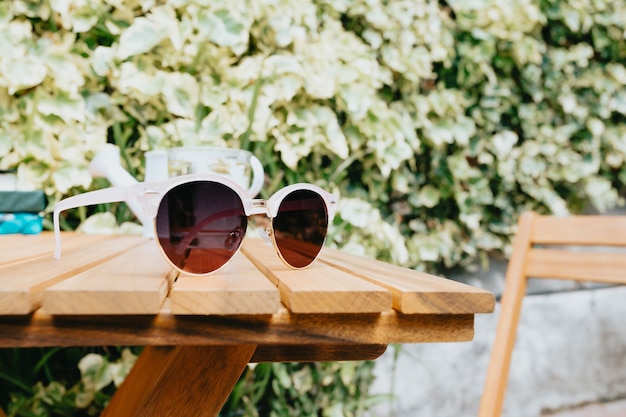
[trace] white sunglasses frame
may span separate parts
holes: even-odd
[[[67,210],[84,206],[134,200],[142,210],[145,219],[151,219],[156,231],[156,216],[162,199],[168,191],[180,185],[197,181],[205,181],[219,183],[231,188],[241,199],[246,216],[265,214],[271,219],[277,216],[280,205],[284,198],[291,193],[298,190],[308,190],[317,193],[324,201],[328,216],[329,226],[336,213],[338,202],[338,196],[310,183],[298,183],[286,186],[275,193],[267,200],[253,198],[237,183],[226,177],[214,174],[188,174],[157,182],[142,182],[127,186],[113,187],[92,191],[65,198],[55,204],[53,214],[53,224],[55,239],[54,259],[61,259],[61,252],[60,213]],[[164,257],[173,268],[184,274],[204,276],[217,272],[221,267],[211,272],[198,274],[184,271],[172,263],[162,250],[161,245],[156,243]],[[290,268],[299,269],[286,262],[277,246],[273,232],[271,238],[275,249],[281,260]],[[242,246],[240,244],[236,252],[222,267],[229,263]]]

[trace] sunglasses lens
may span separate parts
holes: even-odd
[[[273,220],[273,232],[276,245],[283,259],[294,268],[303,268],[312,263],[318,255],[324,243],[328,226],[328,215],[325,203],[322,197],[315,192],[308,190],[297,190],[287,195],[281,203],[277,215]]]
[[[160,245],[168,259],[179,269],[194,274],[204,274],[215,271],[225,264],[237,251],[246,232],[247,220],[241,199],[231,188],[219,183],[207,181],[197,181],[179,185],[168,191],[161,201],[156,218],[156,230]]]

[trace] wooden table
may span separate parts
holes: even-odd
[[[154,241],[142,237],[120,236],[92,236],[70,233],[63,235],[63,259],[53,260],[53,235],[44,233],[36,236],[9,235],[0,237],[0,347],[91,346],[111,345],[146,346],[124,383],[117,391],[103,416],[170,416],[174,415],[213,416],[217,414],[248,363],[268,361],[322,361],[374,359],[383,353],[389,343],[456,342],[473,340],[474,313],[491,313],[495,307],[492,293],[457,282],[326,248],[314,266],[304,270],[292,270],[282,264],[272,247],[259,240],[249,238],[231,263],[217,274],[205,277],[176,276],[161,255]]]

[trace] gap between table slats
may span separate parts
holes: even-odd
[[[177,279],[170,294],[170,307],[173,314],[186,315],[231,315],[242,314],[259,315],[276,313],[281,305],[279,292],[276,288],[242,253],[238,253],[224,268],[214,274],[206,276],[187,276],[183,274]]]
[[[113,258],[94,267],[79,273],[46,289],[43,298],[43,309],[49,313],[56,315],[71,314],[75,315],[158,314],[167,295],[173,277],[171,273],[172,269],[154,247],[154,242],[145,240],[139,245],[125,250]]]
[[[271,246],[259,239],[249,239],[230,265],[215,274],[204,277],[180,276],[170,292],[167,305],[174,314],[193,315],[274,314],[282,303],[293,313],[315,314],[320,313],[380,313],[394,308],[404,314],[468,314],[493,311],[494,299],[491,293],[459,283],[408,269],[326,248],[322,252],[320,259],[308,269],[294,270],[284,265]],[[0,294],[0,314],[26,314],[40,305],[43,289],[50,287],[45,296],[45,310],[53,314],[157,314],[167,294],[169,267],[158,250],[154,241],[139,237],[120,236],[108,237],[67,234],[63,236],[64,256],[60,261],[53,260],[51,254],[27,263],[0,268],[0,283],[7,283]],[[53,246],[52,235],[48,233],[49,251]],[[142,243],[141,248],[129,249]],[[75,275],[73,279],[62,282]]]
[[[321,262],[349,272],[366,280],[388,289],[392,293],[393,308],[404,314],[458,314],[491,313],[495,306],[495,299],[492,293],[462,283],[376,260],[352,255],[325,247],[320,257]]]
[[[319,313],[337,314],[342,313],[378,313],[391,310],[391,295],[388,290],[357,277],[353,274],[317,261],[307,268],[296,270],[285,265],[276,253],[272,246],[260,239],[249,239],[243,246],[242,250],[245,254],[279,289],[283,304],[293,313],[304,313],[308,314]]]
[[[0,314],[11,315],[27,314],[33,311],[41,305],[44,290],[48,287],[93,267],[142,242],[143,238],[131,237],[122,240],[112,237],[101,239],[84,239],[79,235],[68,235],[63,237],[66,248],[61,259],[57,260],[52,257],[53,245],[52,234],[45,234],[41,239],[49,239],[49,254],[45,256],[37,256],[27,261],[6,263],[0,266]]]
[[[174,315],[265,315],[277,312],[283,302],[294,313],[378,313],[391,309],[391,297],[388,291],[343,271],[318,262],[307,270],[287,270],[271,248],[264,247],[264,241],[254,241],[246,256],[240,253],[224,268],[214,274],[201,277],[181,274],[174,283],[169,294],[168,305]],[[48,289],[44,297],[44,309],[54,315],[75,314],[156,314],[165,298],[164,285],[167,266],[156,246],[155,241],[146,241],[141,250],[136,249]],[[279,293],[276,286],[284,290]]]

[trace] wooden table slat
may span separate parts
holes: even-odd
[[[86,236],[63,234],[64,252],[61,260],[52,259],[54,243],[52,233],[44,233],[35,240],[14,237],[2,246],[24,246],[26,242],[48,242],[49,256],[35,256],[27,262],[0,264],[0,347],[125,345],[231,345],[252,343],[262,345],[370,345],[375,344],[466,341],[473,338],[474,313],[493,311],[494,299],[491,293],[450,280],[325,248],[317,262],[308,269],[294,270],[285,266],[271,247],[258,240],[250,239],[229,265],[215,274],[204,277],[180,275],[175,282],[169,265],[162,257],[153,240],[137,236]],[[38,243],[38,253],[45,249],[45,243]]]
[[[0,315],[27,314],[33,311],[41,305],[44,289],[50,286],[93,267],[146,240],[138,237],[133,237],[101,239],[97,244],[84,244],[74,247],[69,246],[59,261],[53,258],[53,244],[52,235],[47,235],[50,240],[49,256],[36,258],[30,261],[17,264],[5,264],[0,267]]]
[[[353,274],[317,261],[308,268],[296,270],[285,265],[278,256],[272,246],[259,239],[250,239],[242,248],[246,255],[280,290],[282,302],[294,313],[327,313],[331,314],[344,313],[379,313],[391,309],[391,295],[388,290],[359,278]]]
[[[45,233],[34,235],[4,235],[0,236],[0,266],[5,267],[9,265],[24,262],[29,262],[37,258],[48,258],[52,257],[54,248],[54,241],[51,233]],[[114,238],[110,235],[90,236],[79,234],[67,234],[63,239],[63,249],[67,252],[86,244],[97,245],[99,241]]]
[[[118,314],[158,314],[169,290],[170,284],[174,277],[170,275],[172,268],[157,251],[152,241],[145,241],[140,245],[129,249],[118,256],[80,273],[46,289],[43,296],[43,307],[49,314],[80,314],[84,315],[97,314],[111,315]]]
[[[488,313],[493,311],[495,304],[495,299],[492,293],[459,282],[376,260],[357,256],[325,247],[320,258],[321,262],[341,269],[388,289],[392,295],[394,309],[405,314],[461,314]]]
[[[193,276],[183,275],[179,276],[174,285],[170,295],[170,307],[173,314],[186,315],[190,314],[205,315],[238,315],[273,314],[277,312],[281,305],[279,291],[242,253],[238,253],[224,268],[214,274],[206,276]]]
[[[6,234],[0,235],[0,250],[2,250],[2,254],[0,254],[0,261],[5,261],[3,254],[4,250],[16,247],[20,247],[29,246],[38,242],[44,242],[48,245],[50,244],[52,236],[50,233],[45,232],[43,233],[30,235],[20,234]],[[25,252],[21,255],[27,256],[31,253]],[[52,249],[49,245],[47,249]]]

